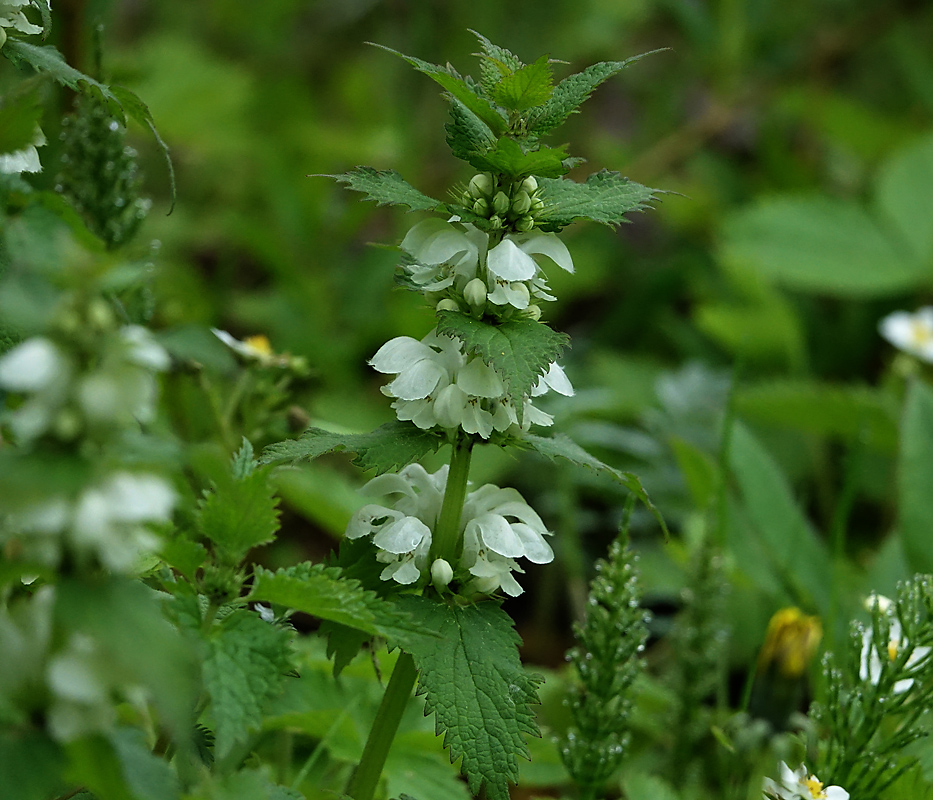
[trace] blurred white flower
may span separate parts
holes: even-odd
[[[31,143],[22,149],[8,153],[0,154],[0,173],[9,174],[19,174],[24,172],[33,173],[41,172],[42,167],[37,148],[45,145],[47,140],[40,128],[36,126],[34,135]],[[2,26],[2,17],[0,17],[0,26]],[[37,32],[42,32],[40,27]],[[2,33],[2,27],[0,27],[0,33]]]
[[[73,634],[64,649],[50,659],[47,670],[47,679],[52,698],[48,713],[48,726],[53,737],[59,741],[67,742],[96,731],[105,730],[110,727],[115,719],[114,705],[111,699],[112,689],[107,674],[106,664],[93,639],[83,634]]]
[[[37,392],[46,388],[68,371],[68,360],[58,347],[49,339],[42,337],[33,337],[14,347],[0,359],[0,387],[15,392]]]
[[[433,534],[442,506],[448,471],[446,465],[431,475],[419,465],[408,465],[400,473],[377,476],[363,487],[367,495],[389,498],[389,505],[368,504],[353,514],[345,534],[352,539],[370,535],[378,550],[377,559],[387,565],[381,574],[382,579],[409,585],[425,578],[447,585],[458,570],[473,576],[469,583],[473,590],[487,594],[501,589],[514,597],[523,590],[510,573],[522,571],[515,559],[523,557],[534,563],[547,563],[553,559],[553,552],[543,537],[549,534],[540,518],[515,489],[504,489],[488,484],[466,496],[461,523],[465,546],[458,566],[438,561],[429,567],[428,558]]]
[[[850,793],[838,786],[826,786],[813,774],[808,773],[806,766],[802,764],[795,770],[791,770],[785,763],[781,762],[781,777],[779,783],[767,777],[763,785],[763,796],[769,800],[848,800]]]
[[[882,319],[879,325],[880,334],[897,348],[926,362],[933,363],[933,307],[927,306],[919,309],[913,314],[902,311],[895,312]]]
[[[30,23],[23,12],[24,8],[38,5],[32,0],[3,0],[0,4],[0,28],[11,28],[26,34],[41,34],[44,29],[40,26]]]
[[[382,388],[383,393],[396,399],[392,405],[400,420],[411,421],[421,429],[441,428],[459,428],[488,440],[494,429],[503,432],[519,423],[513,400],[496,371],[477,356],[469,357],[464,354],[459,340],[439,335],[433,330],[420,342],[410,337],[396,337],[381,347],[369,362],[379,372],[396,375],[395,379]],[[533,388],[531,396],[540,396],[550,389],[572,396],[573,390],[562,369],[554,362]],[[530,399],[524,398],[522,429],[527,430],[531,424],[551,425],[552,418],[532,405]]]
[[[237,339],[227,332],[223,330],[212,328],[213,334],[232,350],[245,359],[257,362],[263,366],[287,366],[291,363],[291,359],[288,355],[276,354],[273,350],[267,336],[261,334],[247,337],[242,341]]]
[[[865,607],[869,610],[877,608],[889,618],[888,641],[882,650],[889,664],[895,662],[902,649],[909,646],[909,642],[904,638],[901,623],[897,618],[895,605],[890,599],[873,593],[866,600]],[[860,659],[860,679],[875,685],[879,683],[884,667],[879,649],[875,643],[873,630],[871,626],[862,630],[862,647]],[[930,654],[931,648],[927,646],[918,646],[913,648],[904,666],[904,670],[909,672],[913,669]],[[914,678],[907,677],[893,683],[893,693],[898,694],[906,692],[914,685]]]

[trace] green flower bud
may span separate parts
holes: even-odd
[[[457,302],[449,298],[445,298],[438,302],[435,308],[437,312],[446,311],[460,311],[460,307]]]
[[[96,298],[90,302],[87,314],[89,323],[95,330],[108,330],[115,326],[115,320],[114,315],[108,303],[100,298]]]
[[[521,182],[520,189],[531,195],[537,190],[538,186],[536,179],[532,176],[528,176]]]
[[[7,39],[7,36],[4,29],[0,27],[0,49],[3,49],[2,48],[5,43]]]
[[[493,190],[494,186],[491,174],[487,173],[480,173],[473,176],[468,187],[469,194],[474,198],[480,198],[491,194]]]
[[[475,278],[467,283],[463,291],[464,298],[473,308],[480,308],[485,306],[487,293],[487,288],[483,280],[479,278]]]
[[[505,193],[501,191],[498,191],[495,196],[492,203],[493,209],[497,215],[503,216],[508,212],[510,205],[509,199]]]
[[[490,212],[490,207],[488,202],[486,199],[480,198],[473,203],[473,211],[479,216],[488,217]]]
[[[490,217],[489,221],[493,229],[499,229],[503,227],[503,221],[501,217],[497,215],[493,215],[495,216]]]
[[[465,191],[461,196],[460,201],[462,205],[468,208],[472,206],[474,199],[469,191]]]
[[[531,214],[536,214],[544,209],[544,204],[543,200],[539,197],[532,198],[530,210]]]
[[[523,216],[515,222],[515,227],[518,232],[529,232],[534,226],[534,219],[530,216]]]
[[[512,212],[519,216],[527,215],[531,207],[531,199],[529,195],[526,191],[522,190],[513,196],[511,207]]]
[[[443,559],[436,559],[431,566],[431,570],[432,582],[439,591],[448,586],[453,577],[453,570],[449,563]]]
[[[535,304],[530,304],[524,311],[527,316],[535,321],[539,320],[542,314],[542,310],[539,306]]]

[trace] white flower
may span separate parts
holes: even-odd
[[[378,549],[377,560],[388,565],[381,574],[383,580],[392,580],[406,585],[430,578],[447,586],[457,569],[472,574],[471,587],[476,591],[490,593],[501,588],[513,597],[523,590],[511,575],[513,571],[523,572],[514,559],[523,557],[534,563],[549,563],[553,558],[553,552],[543,537],[549,534],[540,518],[515,489],[504,489],[488,484],[466,496],[461,522],[464,547],[460,562],[455,568],[446,562],[436,561],[429,567],[428,560],[433,533],[442,506],[448,470],[446,466],[431,475],[419,465],[410,465],[397,474],[377,476],[363,487],[366,494],[393,498],[390,505],[368,504],[355,513],[347,527],[346,536],[353,539],[369,535]]]
[[[68,361],[59,348],[51,341],[43,337],[33,337],[14,347],[0,359],[0,387],[16,392],[35,392],[43,390],[53,384],[68,369]]]
[[[866,600],[865,606],[870,610],[877,608],[889,618],[888,641],[884,651],[889,663],[895,662],[901,649],[910,645],[904,638],[901,623],[897,618],[895,605],[890,599],[873,593]],[[879,684],[884,668],[879,650],[875,643],[872,627],[867,627],[862,632],[862,647],[860,659],[860,679],[875,685]],[[916,668],[931,652],[931,648],[927,646],[914,647],[903,668],[907,672]],[[908,677],[894,682],[893,693],[898,694],[906,692],[914,685],[914,679]]]
[[[6,0],[0,3],[0,28],[12,28],[26,34],[42,34],[43,28],[29,22],[22,10],[23,8],[36,5],[32,0]]]
[[[781,761],[781,778],[779,783],[767,777],[763,785],[763,796],[769,800],[848,800],[850,793],[838,786],[825,786],[814,774],[809,774],[804,763],[795,770],[791,770],[785,763]]]
[[[291,361],[289,356],[274,353],[269,340],[265,335],[256,335],[247,337],[242,341],[237,339],[227,332],[216,328],[210,328],[215,336],[236,353],[247,360],[255,361],[264,366],[288,366]]]
[[[919,309],[913,314],[902,311],[892,313],[879,322],[879,330],[882,336],[899,349],[929,363],[933,363],[933,307],[927,306]]]
[[[469,224],[461,224],[454,219],[446,222],[438,219],[429,219],[417,224],[410,230],[401,243],[401,249],[411,257],[412,263],[403,267],[412,283],[422,291],[439,291],[460,283],[460,288],[476,276],[479,264],[485,259],[488,235]]]
[[[494,430],[505,431],[519,422],[514,403],[497,372],[476,356],[465,356],[460,341],[432,332],[419,342],[411,337],[396,337],[381,347],[369,362],[379,372],[396,375],[395,379],[382,388],[383,393],[396,399],[393,405],[400,420],[411,421],[421,429],[460,427],[469,433],[488,439]],[[532,396],[539,396],[550,389],[566,394],[573,394],[573,389],[560,367],[554,362],[533,389]],[[522,428],[526,430],[530,424],[551,425],[553,418],[538,409],[526,398],[524,402]]]
[[[0,154],[0,173],[9,174],[19,174],[23,172],[34,173],[41,172],[42,167],[37,148],[46,144],[47,140],[40,128],[36,126],[32,142],[22,149],[8,153]],[[2,18],[0,18],[0,25],[2,25]],[[0,27],[0,33],[2,33],[2,27]]]
[[[124,326],[120,331],[121,337],[128,346],[127,356],[129,361],[153,371],[167,371],[172,363],[169,354],[155,339],[153,335],[148,329],[138,325]]]
[[[566,247],[555,234],[536,232],[531,234],[506,235],[501,242],[488,252],[486,260],[487,271],[488,301],[497,305],[511,305],[519,309],[526,309],[532,299],[536,301],[555,299],[548,293],[546,280],[534,256],[545,256],[571,274],[574,270],[572,259]]]

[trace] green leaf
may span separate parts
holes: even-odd
[[[383,425],[370,433],[358,434],[339,434],[312,427],[306,430],[299,439],[283,441],[265,448],[261,458],[263,464],[278,461],[296,461],[302,459],[314,459],[324,454],[339,451],[355,453],[354,463],[364,469],[375,469],[378,474],[399,469],[419,459],[428,453],[437,451],[447,441],[441,433],[421,430],[409,423],[394,421]]]
[[[226,478],[219,482],[213,491],[206,493],[196,515],[196,524],[201,534],[213,542],[224,559],[230,563],[239,563],[250,549],[271,542],[279,526],[278,500],[270,484],[268,472],[261,469],[241,479]]]
[[[328,175],[352,190],[366,194],[368,200],[374,201],[379,205],[404,205],[415,211],[423,210],[432,211],[441,206],[440,202],[423,194],[404,180],[396,170],[379,170],[365,166],[359,166],[353,171],[340,175]]]
[[[456,158],[469,162],[475,157],[485,154],[496,146],[497,140],[487,125],[457,99],[452,97],[450,108],[450,120],[445,126],[447,133],[447,142]]]
[[[240,450],[234,455],[231,466],[232,477],[236,480],[243,480],[250,476],[255,470],[259,463],[254,459],[254,451],[251,442],[243,436]]]
[[[933,136],[928,135],[896,154],[883,165],[879,176],[877,190],[877,205],[880,212],[895,231],[899,233],[910,248],[915,259],[929,269],[933,267],[933,216],[929,212],[933,205]]]
[[[401,53],[383,45],[374,45],[401,58],[431,78],[467,107],[489,127],[495,135],[500,136],[506,132],[508,126],[505,118],[451,67],[441,67]]]
[[[528,130],[535,135],[541,135],[550,131],[566,120],[591,94],[599,85],[629,65],[646,56],[661,51],[656,50],[621,61],[603,62],[592,65],[581,72],[570,76],[559,83],[555,88],[551,97],[540,109],[529,115]]]
[[[178,535],[173,539],[165,542],[161,548],[160,555],[167,564],[193,582],[197,571],[207,558],[207,550],[202,544],[183,537],[182,535]]]
[[[498,140],[495,149],[484,154],[472,156],[469,160],[470,164],[479,170],[502,173],[515,178],[531,175],[555,178],[568,172],[564,162],[567,157],[566,145],[559,148],[542,147],[525,153],[519,144],[511,137],[505,136]]]
[[[638,772],[629,772],[623,780],[623,786],[625,790],[625,796],[630,800],[679,800],[680,796],[667,782],[655,776]]]
[[[25,148],[33,143],[36,133],[36,128],[42,115],[42,106],[37,92],[33,90],[28,92],[18,91],[15,96],[7,98],[0,108],[0,154],[9,154]]]
[[[411,619],[408,614],[399,611],[395,605],[381,598],[373,592],[362,587],[358,581],[343,577],[340,569],[308,562],[274,572],[258,567],[255,573],[253,587],[248,599],[252,601],[272,602],[365,632],[370,635],[381,635],[397,643],[406,645],[415,637],[429,634],[424,627]]]
[[[6,725],[0,728],[0,796],[6,800],[44,800],[65,793],[66,785],[62,778],[65,757],[59,745],[40,732],[34,730],[19,732]]]
[[[524,65],[515,55],[505,48],[494,44],[475,30],[470,29],[480,42],[483,51],[480,55],[481,84],[484,91],[487,95],[492,96],[493,89],[502,77],[521,69]]]
[[[166,163],[169,174],[173,207],[176,194],[174,172],[168,147],[159,135],[148,107],[135,93],[122,87],[112,87],[102,83],[70,66],[58,50],[51,46],[37,46],[18,40],[8,40],[3,49],[4,55],[11,56],[14,62],[24,61],[38,71],[47,73],[59,83],[73,90],[102,101],[111,113],[125,126],[127,115],[151,132],[160,148]]]
[[[850,202],[825,197],[806,199],[781,197],[763,201],[749,209],[744,209],[728,217],[723,227],[720,255],[725,262],[752,267],[765,276],[793,289],[844,297],[879,297],[891,295],[929,282],[929,270],[892,238],[860,207]]]
[[[904,550],[911,572],[933,572],[933,551],[930,546],[930,535],[933,530],[933,426],[933,391],[920,380],[913,380],[909,386],[904,406],[898,462],[899,528]]]
[[[251,768],[221,776],[213,775],[205,779],[205,783],[201,785],[195,797],[199,800],[304,800],[304,796],[298,791],[271,783],[261,768]]]
[[[791,488],[776,462],[743,424],[736,423],[732,430],[729,463],[753,529],[743,531],[742,535],[756,535],[769,564],[793,600],[801,606],[825,614],[829,609],[831,565],[828,550],[792,495]]]
[[[514,111],[522,111],[545,103],[553,93],[553,76],[548,57],[543,55],[536,61],[504,76],[491,91],[493,99],[505,108]]]
[[[644,211],[656,198],[659,191],[642,185],[623,177],[617,172],[603,170],[590,176],[584,184],[567,179],[539,180],[539,195],[545,206],[535,217],[539,224],[562,227],[578,219],[587,219],[614,227],[626,221],[624,215],[634,211]]]
[[[540,378],[554,361],[558,360],[569,343],[569,336],[553,330],[542,323],[529,319],[511,319],[499,325],[493,325],[458,312],[444,311],[439,314],[437,329],[438,334],[456,338],[462,341],[467,352],[475,352],[501,376],[513,398],[517,400],[527,397]],[[522,404],[517,402],[516,409],[520,415]]]
[[[135,800],[177,800],[180,794],[180,787],[177,777],[167,761],[155,755],[147,745],[143,731],[134,728],[122,727],[109,732],[108,738],[119,760],[124,778]]]
[[[211,700],[211,712],[215,725],[215,751],[218,759],[224,758],[236,744],[245,742],[250,731],[259,728],[266,703],[281,691],[286,672],[289,668],[291,631],[263,621],[257,614],[244,610],[236,610],[212,628],[203,670],[205,686]]]
[[[436,733],[444,735],[444,746],[449,748],[452,762],[462,757],[462,766],[472,792],[476,794],[484,784],[487,800],[509,800],[508,783],[518,781],[517,756],[529,757],[524,735],[540,735],[530,705],[538,702],[536,690],[543,678],[524,673],[517,648],[520,639],[513,629],[510,617],[493,601],[464,607],[452,606],[423,597],[406,596],[401,598],[402,606],[440,635],[440,639],[424,639],[411,653],[420,672],[418,693],[424,695],[426,712],[435,714]]]
[[[68,776],[71,781],[93,792],[93,796],[110,800],[137,800],[127,784],[126,777],[118,756],[111,742],[104,735],[96,734],[71,741],[65,746],[69,761]]]
[[[559,434],[552,437],[542,437],[531,434],[526,434],[514,441],[518,446],[525,445],[553,461],[560,457],[571,463],[606,475],[619,483],[636,496],[653,515],[667,536],[668,532],[666,524],[660,513],[651,501],[640,480],[634,473],[617,470],[593,456],[565,435]]]

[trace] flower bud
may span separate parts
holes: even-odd
[[[490,216],[489,220],[491,227],[495,230],[503,228],[503,221],[501,217],[497,215],[495,215],[491,217]]]
[[[516,215],[523,216],[529,212],[531,205],[531,199],[528,193],[524,191],[519,191],[512,199],[511,209]]]
[[[530,212],[533,214],[537,214],[544,209],[544,204],[543,200],[539,197],[534,197],[531,202]]]
[[[508,197],[504,192],[500,191],[494,195],[492,206],[496,214],[501,216],[507,213],[510,207],[510,202]]]
[[[522,305],[520,305],[513,299],[510,303],[520,309],[523,305],[526,309],[530,299],[530,293],[527,285],[523,282],[514,282],[510,284],[511,290],[519,295],[523,298]]]
[[[449,298],[441,299],[436,305],[435,308],[437,312],[446,311],[460,311],[460,307],[457,302]]]
[[[536,179],[532,176],[527,176],[520,185],[520,189],[531,195],[537,190],[538,186]]]
[[[488,201],[486,199],[480,198],[473,203],[473,210],[478,216],[485,217],[489,216],[490,208]]]
[[[3,49],[2,48],[5,43],[7,39],[7,36],[4,29],[0,27],[0,49]]]
[[[534,228],[534,219],[530,216],[523,216],[514,223],[515,229],[520,232],[528,232]]]
[[[99,298],[95,298],[89,305],[87,313],[89,322],[93,329],[98,330],[107,330],[113,327],[115,323],[114,315],[110,307],[107,302]]]
[[[431,566],[431,570],[432,582],[439,591],[450,583],[453,577],[453,570],[449,563],[443,559],[436,559]]]
[[[479,278],[475,278],[467,283],[463,291],[464,299],[473,307],[481,307],[485,306],[487,293],[487,289],[483,280]]]
[[[535,304],[530,304],[525,310],[525,314],[530,318],[537,321],[541,318],[542,312],[541,308]]]
[[[469,194],[474,198],[479,198],[491,194],[493,189],[493,185],[492,176],[488,173],[480,173],[473,176],[469,183],[468,190]]]

